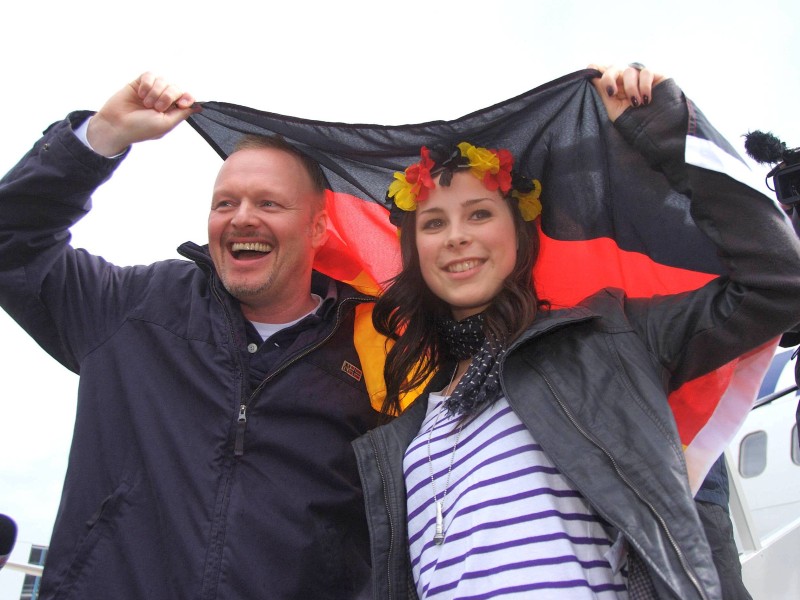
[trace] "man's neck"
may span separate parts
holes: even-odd
[[[264,306],[261,305],[257,306],[241,302],[240,306],[243,314],[249,321],[253,322],[275,324],[280,324],[293,322],[314,311],[319,305],[319,297],[309,294],[295,303],[289,305],[283,304],[279,306],[270,305]]]

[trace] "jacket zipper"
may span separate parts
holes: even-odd
[[[237,428],[235,438],[234,456],[240,456],[243,452],[243,437],[246,426],[246,416],[247,402],[242,402],[239,406],[239,410],[237,418]],[[235,347],[235,337],[232,319],[227,306],[218,289],[216,281],[210,269],[209,270],[209,279],[211,283],[211,288],[214,295],[219,302],[225,315],[228,326],[229,337],[233,346]],[[243,383],[245,375],[244,368],[238,352],[234,347],[234,354],[238,369]],[[242,447],[240,452],[240,446]]]
[[[389,548],[386,561],[388,598],[392,598],[392,589],[391,566],[395,535],[393,523],[393,519],[388,498],[388,493],[384,493],[384,502],[388,518],[390,534],[389,541]],[[369,436],[370,442],[372,446],[376,463],[384,491],[387,490],[386,479],[383,471],[377,446],[374,437],[373,431],[369,431]]]
[[[246,424],[247,420],[246,416],[247,404],[241,403],[239,409],[239,413],[237,419],[237,426],[235,438],[235,442],[234,455],[238,457],[243,455],[244,434],[246,429]]]
[[[602,451],[610,461],[617,474],[636,495],[650,510],[655,516],[665,533],[683,568],[685,573],[697,590],[701,598],[708,600],[698,581],[689,568],[685,557],[668,528],[665,520],[651,503],[645,499],[639,490],[632,483],[623,472],[614,458],[608,450],[600,444],[579,424],[563,401],[546,375],[539,370],[535,369],[544,380],[560,407],[571,423],[579,432],[585,438]]]
[[[219,580],[217,576],[215,583],[209,583],[210,572],[215,572],[219,576],[219,567],[221,563],[221,548],[223,543],[220,539],[220,530],[224,530],[224,516],[215,514],[212,520],[212,528],[210,546],[206,548],[207,552],[203,572],[201,594],[204,599],[216,596],[217,585]],[[207,271],[212,293],[220,304],[223,310],[228,327],[229,338],[233,344],[235,337],[232,319],[227,306],[219,292],[213,271],[208,264],[195,261],[200,267]],[[230,465],[223,469],[225,495],[230,485],[233,460]],[[234,352],[239,374],[243,383],[244,377],[244,368],[238,352]],[[210,565],[210,555],[214,556],[213,565]]]
[[[337,331],[341,321],[342,312],[346,304],[353,302],[370,302],[375,300],[373,298],[363,297],[352,297],[342,301],[337,308],[336,318],[333,327],[327,336],[315,344],[306,348],[304,351],[282,365],[262,381],[244,402],[240,404],[237,419],[234,453],[236,457],[242,456],[244,452],[244,436],[246,431],[247,417],[247,409],[251,401],[263,390],[264,386],[276,376],[301,359],[328,341]]]

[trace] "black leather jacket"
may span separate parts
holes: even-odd
[[[693,502],[680,441],[666,395],[687,381],[719,367],[747,351],[776,337],[796,323],[800,314],[800,245],[777,206],[768,198],[719,173],[683,163],[688,114],[686,101],[672,81],[659,86],[653,106],[623,114],[615,124],[624,137],[667,174],[673,186],[691,195],[693,219],[720,249],[720,255],[730,274],[690,293],[646,299],[629,299],[619,290],[602,290],[574,308],[543,312],[509,351],[501,368],[502,387],[511,406],[559,469],[608,523],[611,540],[623,534],[630,551],[645,564],[658,598],[719,598],[719,583]],[[354,441],[370,527],[375,598],[416,598],[408,560],[404,482],[402,468],[403,453],[419,429],[427,402],[424,394],[402,416]],[[434,380],[429,389],[439,389],[445,384]]]

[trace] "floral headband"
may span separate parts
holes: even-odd
[[[403,172],[396,172],[387,193],[387,199],[393,201],[390,220],[394,225],[399,226],[403,212],[415,211],[418,203],[426,200],[431,189],[435,188],[434,177],[440,174],[440,185],[448,186],[455,171],[469,169],[470,173],[480,180],[489,191],[499,190],[505,196],[510,195],[518,201],[519,209],[525,221],[531,221],[541,214],[542,206],[539,198],[542,188],[539,180],[526,178],[513,171],[513,157],[507,149],[490,149],[474,146],[466,142],[461,142],[442,160],[437,161],[432,158],[429,149],[423,145],[420,151],[421,161],[410,166]]]

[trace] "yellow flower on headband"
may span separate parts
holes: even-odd
[[[458,146],[460,153],[470,161],[470,170],[478,179],[483,180],[484,176],[487,172],[494,174],[498,172],[500,166],[500,162],[497,154],[488,149],[476,147],[466,142],[461,142]]]
[[[403,210],[408,211],[412,211],[416,209],[416,195],[413,191],[413,186],[408,182],[405,173],[395,172],[394,177],[395,180],[389,185],[388,195],[393,198],[396,205]]]
[[[511,189],[513,160],[511,153],[506,149],[494,150],[474,146],[466,142],[461,142],[458,147],[463,157],[468,159],[471,173],[482,182],[492,192],[499,188],[504,195]]]
[[[520,212],[525,221],[531,221],[535,219],[541,214],[542,208],[540,198],[542,187],[539,180],[532,179],[533,188],[530,192],[522,193],[515,190],[512,192],[512,196],[517,199]]]

